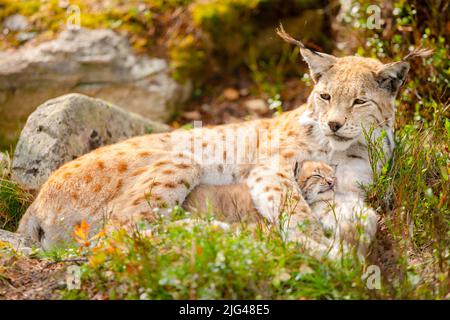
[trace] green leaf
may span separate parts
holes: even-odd
[[[450,122],[449,118],[446,118],[445,123],[445,127],[447,131],[447,138],[449,138],[450,140]]]
[[[440,166],[441,175],[443,180],[448,181],[449,177],[448,176],[447,168],[444,166]]]

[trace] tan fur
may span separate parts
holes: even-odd
[[[184,209],[197,214],[213,213],[217,220],[223,221],[228,223],[247,222],[253,223],[262,221],[262,217],[258,213],[253,204],[249,188],[244,182],[239,184],[223,185],[199,185],[190,193],[183,204]]]

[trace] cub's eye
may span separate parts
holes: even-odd
[[[320,97],[324,100],[329,101],[331,97],[330,95],[326,93],[322,93],[321,95],[320,93]]]
[[[354,105],[358,105],[366,103],[368,101],[366,101],[362,99],[355,99],[354,101]]]

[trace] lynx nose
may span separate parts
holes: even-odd
[[[333,188],[335,184],[335,180],[333,177],[332,179],[328,179],[327,182],[330,188]]]
[[[336,121],[329,121],[328,124],[331,130],[334,132],[338,131],[338,130],[344,125]]]

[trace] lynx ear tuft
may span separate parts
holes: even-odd
[[[277,35],[279,36],[285,41],[291,44],[298,46],[299,48],[303,48],[306,49],[306,48],[302,42],[298,40],[295,39],[287,33],[284,29],[283,25],[280,23],[279,27],[276,30]]]
[[[285,41],[291,44],[298,46],[301,54],[303,58],[307,63],[309,67],[312,79],[316,82],[320,79],[321,75],[333,66],[337,58],[331,55],[326,54],[322,53],[309,49],[300,41],[295,39],[286,32],[283,27],[281,23],[279,27],[276,31],[279,36]]]
[[[419,57],[427,57],[432,55],[434,51],[433,49],[423,48],[420,47],[416,48],[408,54],[402,59],[402,61],[406,61]]]

